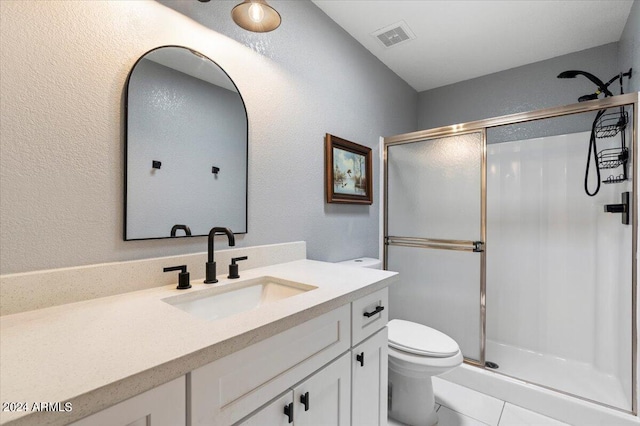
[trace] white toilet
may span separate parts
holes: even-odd
[[[434,426],[438,420],[437,414],[434,408],[435,402],[431,377],[437,375],[442,374],[458,366],[463,362],[463,357],[457,343],[447,335],[429,327],[409,321],[395,319],[388,322],[389,345],[388,349],[389,381],[389,416],[398,421],[413,426]]]
[[[389,416],[397,421],[413,426],[434,426],[438,421],[437,413],[434,409],[435,401],[431,377],[442,374],[460,365],[463,361],[463,356],[457,343],[447,335],[424,325],[404,320],[395,319],[388,322],[389,410]],[[378,259],[360,258],[339,263],[355,266],[381,269],[381,263]]]

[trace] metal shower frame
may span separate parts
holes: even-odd
[[[480,132],[482,136],[481,182],[481,235],[482,243],[486,242],[486,222],[487,158],[487,129],[497,127],[623,106],[633,106],[631,149],[632,153],[631,159],[632,165],[631,177],[632,189],[631,215],[632,225],[632,323],[632,407],[631,412],[626,410],[543,385],[491,370],[493,372],[570,396],[635,415],[638,413],[637,392],[638,359],[637,336],[638,328],[637,319],[638,295],[637,290],[638,204],[638,110],[639,97],[637,92],[590,101],[491,118],[482,120],[407,133],[383,138],[384,195],[383,248],[384,246],[383,261],[386,270],[388,262],[388,244],[417,247],[446,248],[438,245],[440,240],[401,238],[393,238],[388,235],[388,148],[392,146],[422,141],[430,139]],[[480,361],[465,359],[465,363],[485,369],[486,319],[486,251],[481,254],[480,311]],[[454,250],[470,250],[469,241],[458,241],[459,245]]]

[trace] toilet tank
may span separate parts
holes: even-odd
[[[379,259],[363,257],[362,258],[358,258],[345,261],[337,262],[340,264],[357,267],[369,268],[374,269],[382,269],[382,263]]]

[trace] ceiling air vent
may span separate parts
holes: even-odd
[[[406,41],[417,38],[415,35],[404,21],[401,21],[380,29],[370,34],[375,37],[387,48],[391,47]]]

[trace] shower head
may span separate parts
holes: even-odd
[[[576,78],[579,73],[579,71],[569,70],[570,71],[565,71],[561,73],[556,77],[558,78],[564,79],[571,78]]]
[[[598,99],[598,93],[592,93],[594,94],[584,95],[580,97],[579,97],[578,101],[581,102]]]
[[[608,89],[606,84],[598,78],[592,74],[584,71],[576,70],[569,70],[561,73],[556,77],[563,79],[571,78],[575,78],[579,75],[582,75],[598,86],[598,91],[596,91],[595,96],[591,99],[596,99],[599,93],[603,93],[607,96],[614,96]],[[590,97],[594,95],[587,95],[582,97],[583,98]],[[588,98],[583,100],[589,100]]]

